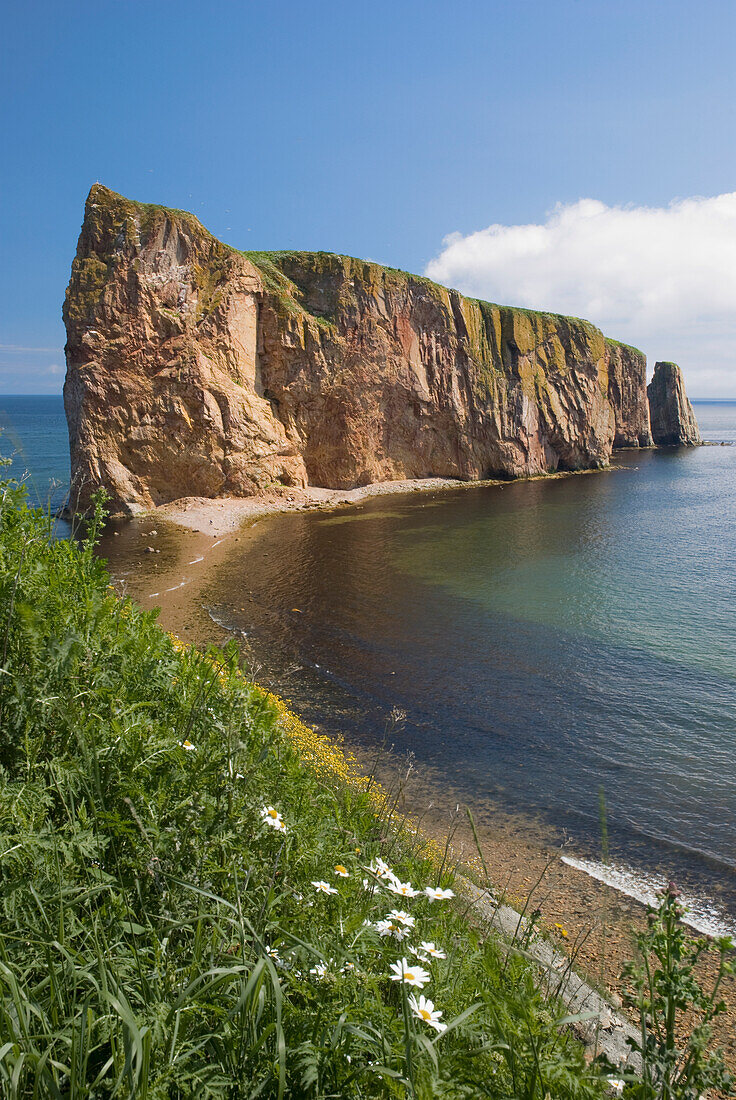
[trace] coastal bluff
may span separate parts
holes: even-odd
[[[281,485],[347,489],[380,481],[434,476],[467,480],[603,467],[614,448],[652,446],[644,354],[607,338],[588,321],[477,301],[418,276],[350,257],[322,252],[241,252],[217,240],[189,213],[133,202],[96,183],[90,191],[64,306],[67,369],[64,397],[70,436],[73,508],[85,508],[95,487],[106,487],[113,511],[129,514],[185,496],[247,496]]]

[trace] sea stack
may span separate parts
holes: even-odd
[[[186,496],[244,496],[285,486],[316,486],[345,489],[381,481],[435,476],[471,480],[494,476],[514,477],[606,466],[614,447],[651,446],[644,354],[607,338],[586,320],[483,302],[408,273],[351,257],[321,252],[241,252],[215,239],[190,213],[132,202],[97,184],[90,192],[65,304],[67,374],[64,392],[70,437],[73,509],[84,509],[97,485],[106,487],[113,511],[131,513]]]
[[[653,377],[647,389],[650,410],[651,430],[655,445],[666,446],[696,446],[702,444],[702,438],[692,407],[685,391],[683,376],[679,366],[671,362],[656,362]]]

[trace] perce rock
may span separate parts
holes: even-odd
[[[676,364],[669,362],[656,362],[652,380],[648,387],[648,395],[652,433],[655,445],[674,445],[695,446],[702,443],[700,431],[691,405],[686,393],[681,370]]]
[[[115,511],[133,512],[183,496],[247,495],[280,484],[347,488],[382,480],[439,476],[469,480],[498,475],[509,477],[604,466],[614,448],[652,445],[643,353],[608,339],[588,321],[485,303],[397,270],[335,254],[298,252],[242,253],[216,240],[191,214],[130,201],[97,184],[90,191],[63,312],[68,334],[64,397],[70,433],[74,507],[85,507],[92,489],[104,484]]]

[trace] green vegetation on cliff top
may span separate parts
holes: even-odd
[[[637,356],[644,358],[644,353],[639,349],[622,341],[617,340],[610,337],[606,337],[606,342],[612,346],[617,347]]]
[[[213,240],[217,239],[205,228],[196,216],[187,211],[174,208],[169,208],[159,204],[144,203],[132,200],[98,183],[90,189],[85,208],[85,220],[90,219],[94,220],[96,210],[103,214],[107,213],[114,216],[115,220],[123,224],[127,218],[136,219],[145,233],[163,217],[172,222],[179,222],[186,225],[193,231]]]

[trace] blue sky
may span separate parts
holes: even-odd
[[[548,232],[547,254],[569,263],[549,220],[555,208],[579,212],[578,199],[594,199],[606,210],[670,209],[672,200],[725,195],[736,190],[736,66],[736,5],[730,2],[547,0],[364,3],[155,0],[33,1],[4,6],[0,67],[3,167],[0,176],[0,392],[58,392],[63,380],[63,329],[60,312],[87,191],[95,179],[133,198],[190,209],[217,235],[240,248],[317,248],[360,255],[417,272],[445,259],[449,233],[497,250],[477,269],[456,248],[444,269],[456,285],[506,302],[519,301],[529,284],[528,273],[498,263],[497,239],[515,227],[533,224]],[[731,383],[729,349],[736,346],[727,297],[712,318],[703,306],[670,347],[651,346],[670,314],[642,331],[650,358],[678,358],[682,340],[692,395],[736,396],[736,369]],[[607,332],[636,343],[637,318],[622,317],[618,332],[607,321],[624,307],[607,299],[607,281],[602,292],[581,300]],[[661,273],[664,284],[692,246],[692,225],[655,219],[668,241],[680,242]],[[565,282],[573,307],[585,288],[586,273],[575,270]],[[543,301],[518,303],[555,309],[555,282],[533,286]],[[716,334],[701,352],[720,364],[715,372],[698,363],[697,333]],[[723,203],[711,236],[729,235]],[[618,218],[639,242],[641,219]],[[628,230],[613,231],[625,247]],[[647,277],[661,277],[655,263]]]

